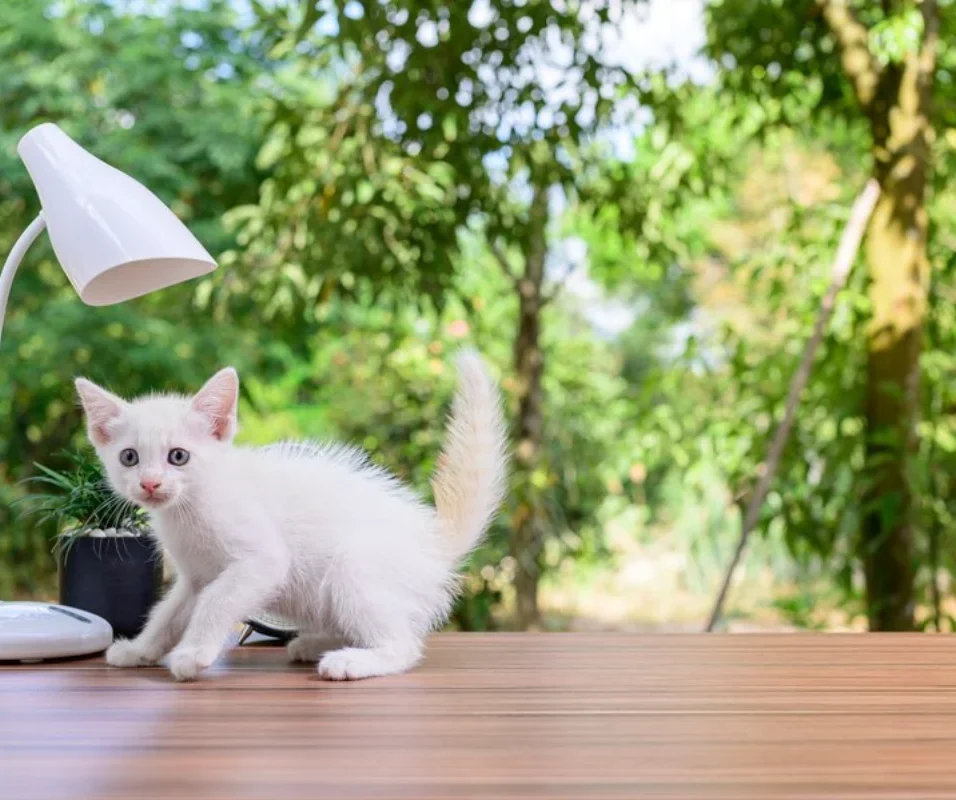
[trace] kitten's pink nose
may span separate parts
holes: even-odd
[[[154,494],[156,490],[160,488],[162,482],[155,480],[141,480],[140,485],[145,492],[150,495]]]

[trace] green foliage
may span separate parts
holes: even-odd
[[[390,288],[381,298],[412,302],[426,296],[439,306],[452,289],[461,231],[477,227],[525,253],[529,245],[527,187],[560,187],[570,194],[580,189],[587,161],[604,157],[587,140],[611,121],[623,88],[633,77],[603,61],[601,27],[619,22],[625,8],[617,3],[593,2],[585,15],[574,4],[492,2],[482,5],[403,2],[364,4],[322,1],[258,7],[260,28],[280,66],[273,86],[273,123],[260,154],[260,165],[276,169],[262,185],[258,203],[232,212],[245,252],[229,260],[243,275],[224,287],[223,302],[240,303],[250,295],[276,325],[314,322],[319,308],[335,292],[348,296]],[[557,32],[578,82],[575,91],[557,92],[534,65]]]
[[[924,33],[924,22],[919,10],[916,6],[900,8],[897,13],[887,16],[872,26],[869,41],[869,48],[881,64],[902,63],[908,53],[914,52],[918,48]]]
[[[235,314],[255,314],[277,327],[299,331],[316,322],[322,306],[334,294],[355,299],[368,295],[386,302],[415,302],[420,296],[439,302],[447,290],[457,243],[456,189],[450,169],[441,163],[422,164],[388,141],[373,142],[370,129],[375,122],[369,106],[332,105],[303,91],[270,130],[259,161],[272,172],[262,184],[257,204],[236,207],[226,219],[237,231],[242,253],[229,253],[222,263],[232,271],[223,278],[217,301],[228,304]]]
[[[742,105],[757,104],[769,123],[802,124],[824,109],[836,109],[851,114],[854,102],[842,73],[834,41],[821,14],[817,0],[720,0],[707,4],[705,12],[708,31],[706,50],[708,56],[724,68],[719,71],[720,87]],[[868,15],[876,4],[867,4]]]

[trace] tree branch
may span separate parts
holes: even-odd
[[[516,287],[519,283],[519,277],[509,262],[505,253],[496,242],[490,241],[489,246],[491,252],[508,278],[512,281]]]
[[[801,360],[789,387],[784,416],[773,437],[757,487],[749,501],[735,552],[726,573],[705,631],[711,633],[719,620],[731,582],[750,535],[757,523],[764,500],[777,470],[784,449],[795,421],[801,395],[808,381],[817,350],[821,344],[839,292],[845,283],[855,260],[866,227],[880,193],[880,187],[875,179],[871,179],[854,203],[840,242],[831,272],[831,281],[820,307],[812,334],[805,347]]]
[[[853,87],[857,98],[863,108],[867,109],[875,98],[881,70],[868,49],[868,29],[858,18],[849,4],[848,0],[817,0],[828,26],[836,38],[840,49],[842,66]]]

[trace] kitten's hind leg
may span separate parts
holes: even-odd
[[[322,632],[302,632],[287,645],[287,653],[291,662],[317,663],[323,654],[333,649],[341,647],[343,643],[341,638]]]
[[[329,680],[355,680],[404,672],[412,667],[420,660],[422,653],[422,642],[416,639],[406,641],[394,641],[367,648],[350,647],[327,652],[318,663],[318,675]]]
[[[417,664],[422,655],[425,636],[428,630],[420,610],[423,604],[423,598],[406,587],[396,576],[391,564],[386,567],[379,565],[379,574],[365,566],[357,571],[345,560],[338,562],[328,575],[325,585],[325,607],[335,630],[341,633],[351,646],[325,653],[318,663],[318,675],[329,680],[352,680],[401,673]]]

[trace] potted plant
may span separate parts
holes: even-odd
[[[149,611],[159,597],[162,581],[162,554],[149,535],[148,520],[144,512],[113,492],[106,481],[100,462],[91,451],[66,454],[69,467],[59,471],[36,463],[39,474],[28,481],[41,489],[23,498],[41,522],[54,522],[58,530],[54,551],[59,567],[59,602],[98,615],[110,623],[116,636],[133,638],[142,630]]]

